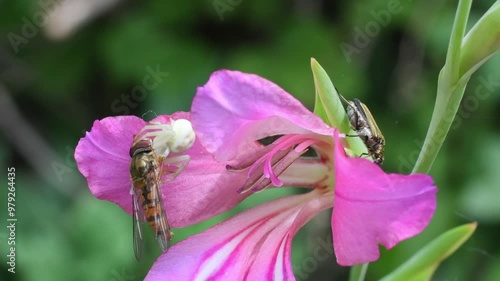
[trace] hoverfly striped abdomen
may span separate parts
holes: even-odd
[[[167,218],[163,209],[163,205],[161,202],[160,194],[157,193],[158,189],[153,189],[145,188],[142,193],[142,204],[144,211],[146,220],[155,233],[156,237],[162,237],[166,238],[165,243],[159,243],[160,248],[164,251],[169,247],[168,242],[173,238],[173,234],[168,223]]]

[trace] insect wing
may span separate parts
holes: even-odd
[[[370,154],[373,156],[375,164],[382,165],[384,158],[384,152],[385,140],[379,128],[367,106],[358,100],[360,110],[366,119],[367,125],[368,131],[369,129],[371,135],[368,140]]]
[[[143,227],[145,219],[144,211],[142,206],[141,193],[142,191],[139,189],[133,188],[132,200],[133,208],[133,243],[135,256],[138,261],[140,261],[142,257],[143,247],[143,240],[144,231]]]
[[[374,137],[383,138],[383,136],[378,126],[373,117],[373,116],[366,105],[358,101],[362,110],[362,114],[363,114]]]
[[[160,187],[159,178],[157,178],[148,180],[148,187],[152,188],[150,194],[152,201],[157,202],[151,207],[151,211],[155,213],[151,217],[148,212],[148,218],[149,220],[153,219],[156,228],[155,233],[155,238],[159,247],[164,251],[168,250],[172,236],[172,232],[167,218],[162,200],[161,194],[159,188]]]

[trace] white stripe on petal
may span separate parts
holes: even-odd
[[[256,224],[252,227],[247,229],[231,239],[229,242],[225,243],[223,247],[219,249],[205,260],[202,265],[201,265],[195,280],[196,281],[206,280],[214,274],[220,271],[221,267],[225,265],[225,262],[230,256],[238,246],[245,237],[260,224]]]
[[[286,242],[288,239],[289,233],[287,233],[285,237],[283,239],[278,252],[277,257],[275,261],[274,276],[274,280],[284,280],[284,274],[285,270],[283,267],[285,259],[284,254],[284,249],[287,243]]]

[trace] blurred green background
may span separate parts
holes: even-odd
[[[149,120],[157,114],[168,114],[179,110],[188,111],[197,86],[203,85],[214,70],[226,68],[257,74],[277,83],[312,109],[314,101],[314,89],[309,58],[315,57],[329,74],[339,91],[348,98],[359,97],[369,106],[386,138],[386,171],[409,173],[422,145],[434,105],[438,72],[443,65],[457,1],[443,0],[404,1],[388,0],[362,1],[269,1],[215,0],[190,2],[174,1],[77,0],[56,2],[27,0],[0,1],[0,120],[2,137],[0,141],[0,163],[3,185],[7,185],[7,167],[16,168],[17,262],[15,276],[7,272],[6,188],[1,188],[0,280],[142,280],[160,252],[149,235],[143,260],[139,264],[132,253],[132,219],[114,204],[96,199],[90,194],[84,178],[77,170],[73,156],[76,143],[91,127],[94,120],[116,115],[133,114]],[[470,221],[479,221],[479,226],[473,237],[439,268],[433,280],[500,280],[500,125],[500,59],[498,54],[472,77],[455,122],[431,172],[439,188],[437,212],[429,227],[419,236],[404,242],[389,252],[382,250],[382,258],[370,266],[366,280],[377,280],[400,264],[431,239],[448,229]],[[293,263],[298,280],[347,280],[348,269],[337,266],[333,255],[325,261],[314,260],[313,250],[331,237],[328,211],[320,215],[302,229],[294,240]],[[255,195],[243,202],[232,212],[186,229],[175,229],[175,243],[251,206],[298,191],[291,189],[274,189]],[[166,74],[159,76],[155,88],[139,94],[137,90],[150,69],[157,69]],[[476,0],[473,4],[469,27],[493,4],[494,0]]]

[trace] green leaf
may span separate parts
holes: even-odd
[[[412,257],[393,272],[381,279],[381,281],[398,281],[402,280],[409,281],[423,281],[430,280],[434,272],[441,262],[455,252],[463,243],[469,239],[474,232],[477,226],[477,223],[470,223],[457,227],[446,232],[432,241],[419,251]]]
[[[352,130],[345,110],[340,99],[337,91],[326,72],[316,60],[312,57],[311,64],[315,86],[316,101],[315,102],[314,113],[319,116],[328,124],[333,127],[338,128],[340,132],[350,135],[356,135],[357,133]],[[348,137],[347,140],[353,154],[358,156],[368,152],[367,151],[366,147],[359,137]]]

